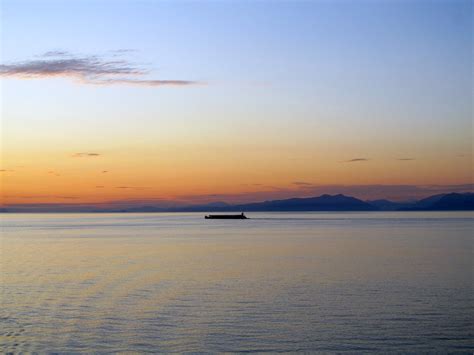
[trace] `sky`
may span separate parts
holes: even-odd
[[[402,1],[155,1],[123,0],[45,1],[1,0],[1,154],[0,173],[2,206],[32,204],[108,204],[145,201],[163,205],[218,201],[243,202],[286,197],[341,193],[365,199],[385,198],[405,200],[451,191],[472,191],[473,177],[472,153],[473,9],[472,1]]]

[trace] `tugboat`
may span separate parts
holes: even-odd
[[[230,214],[208,215],[205,216],[205,219],[249,219],[244,215],[243,211],[241,214]]]

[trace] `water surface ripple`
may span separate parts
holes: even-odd
[[[1,214],[0,267],[0,351],[5,352],[239,352],[294,352],[298,351],[347,352],[473,352],[472,238],[474,223],[473,213],[397,213],[253,213],[250,220],[204,220],[201,214]]]

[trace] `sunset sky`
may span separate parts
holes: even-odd
[[[2,0],[1,5],[1,205],[146,202],[162,205],[219,201],[254,201],[273,198],[341,193],[362,198],[411,199],[445,191],[472,191],[472,62],[472,1],[106,1],[42,1]]]

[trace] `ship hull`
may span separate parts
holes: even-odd
[[[237,214],[239,215],[211,215],[205,216],[205,219],[247,219],[247,217],[246,216],[242,214]]]

